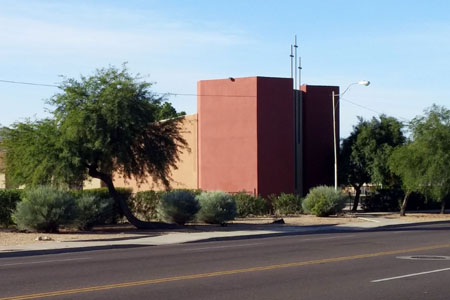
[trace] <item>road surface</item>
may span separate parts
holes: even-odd
[[[149,247],[133,246],[117,249],[74,251],[56,254],[0,256],[0,299],[176,299],[329,299],[450,299],[450,223],[404,227],[380,231],[302,234],[202,242],[187,244]]]

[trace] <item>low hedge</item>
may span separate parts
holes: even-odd
[[[210,224],[222,224],[235,218],[237,214],[236,202],[234,198],[229,194],[222,191],[207,191],[209,192],[204,192],[197,196],[196,197],[201,207],[199,213],[198,211],[197,219],[203,222]]]
[[[196,197],[194,193],[188,190],[174,190],[165,193],[162,195],[157,208],[158,216],[163,220],[167,222],[182,225],[195,219],[195,216],[200,209],[200,206]]]
[[[404,195],[403,191],[399,189],[379,189],[374,192],[361,199],[361,206],[364,211],[373,212],[399,211]]]
[[[235,200],[237,209],[237,216],[242,217],[246,217],[250,215],[257,216],[266,215],[269,213],[270,207],[268,201],[258,196],[254,196],[249,194],[245,192],[240,192],[232,196]]]
[[[60,225],[73,225],[77,212],[76,202],[73,193],[50,186],[42,186],[34,188],[26,189],[23,194],[22,200],[17,205],[17,207],[13,214],[13,218],[20,230],[25,230],[43,232],[58,232]]]
[[[145,191],[137,192],[134,196],[129,198],[129,204],[130,208],[134,215],[140,219],[147,221],[150,221],[158,219],[157,207],[158,207],[161,198],[164,193],[163,191],[156,191],[151,190]]]
[[[287,194],[283,193],[276,197],[272,197],[272,202],[273,208],[275,215],[285,215],[283,216],[291,215],[295,215],[303,213],[302,204],[302,199],[299,195],[293,194]]]
[[[313,214],[319,217],[325,217],[341,212],[345,205],[346,197],[332,187],[324,186],[317,186],[319,187],[312,188],[304,200],[302,204],[304,211],[307,213]]]
[[[108,199],[111,199],[109,192],[107,188],[96,188],[94,189],[90,189],[75,191],[70,191],[76,198],[80,198],[84,196],[91,196],[100,199],[97,201],[108,201]],[[94,225],[112,224],[116,224],[124,217],[121,211],[119,204],[115,200],[113,203],[112,209],[108,209],[105,212],[106,216],[100,224],[96,224]],[[126,188],[116,188],[116,190],[122,198],[129,203],[132,196],[132,189]]]
[[[14,224],[12,218],[12,214],[16,208],[17,203],[21,201],[23,190],[11,189],[0,189],[0,225],[6,227]]]

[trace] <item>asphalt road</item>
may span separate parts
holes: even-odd
[[[406,227],[384,231],[303,234],[273,237],[215,241],[165,246],[143,247],[131,247],[124,249],[91,250],[53,254],[0,257],[0,300],[9,299],[206,299],[385,299],[450,299],[450,224],[434,224],[436,225]]]

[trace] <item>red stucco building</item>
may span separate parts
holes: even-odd
[[[234,79],[208,80],[198,82],[198,187],[207,190],[219,189],[230,192],[245,190],[264,196],[272,194],[293,193],[305,194],[310,188],[319,185],[333,185],[333,154],[332,91],[339,95],[339,87],[303,85],[300,90],[293,90],[292,78],[247,77]]]
[[[228,192],[245,191],[263,196],[272,194],[291,193],[306,194],[310,188],[319,185],[333,185],[334,172],[333,145],[332,91],[339,95],[339,87],[303,85],[299,90],[293,88],[293,83],[291,78],[249,77],[198,81],[198,114],[186,116],[183,121],[183,129],[181,133],[188,143],[189,150],[181,152],[178,168],[172,170],[171,188],[181,188],[211,190],[222,190]],[[132,187],[134,191],[165,188],[149,178],[149,183],[139,185],[132,180],[126,181],[115,174],[114,179],[116,186]],[[337,117],[340,110],[337,106]]]

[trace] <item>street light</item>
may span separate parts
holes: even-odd
[[[333,117],[333,125],[334,145],[334,174],[335,186],[335,190],[337,190],[338,186],[338,180],[337,173],[338,175],[337,166],[337,149],[336,128],[336,108],[335,101],[336,103],[335,97],[337,96],[341,97],[342,96],[354,85],[359,85],[368,86],[371,82],[366,80],[361,80],[361,81],[353,83],[352,83],[345,89],[343,93],[335,95],[334,89],[332,92]]]

